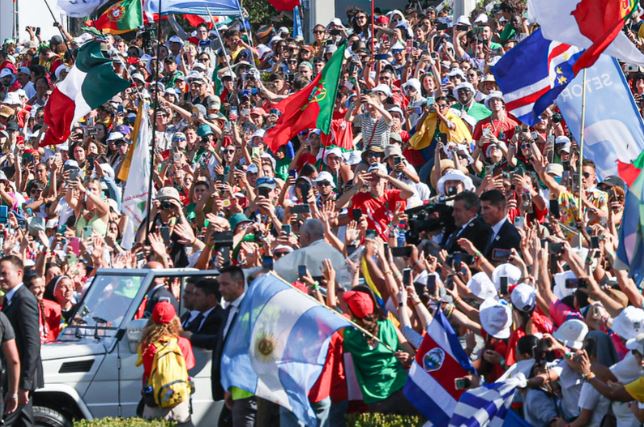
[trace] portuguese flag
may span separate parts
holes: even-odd
[[[107,34],[123,34],[143,26],[143,18],[141,0],[122,0],[117,2],[105,10],[96,20],[92,21],[88,24]]]
[[[58,84],[49,98],[44,110],[44,121],[48,127],[42,145],[54,145],[62,143],[69,137],[72,124],[96,108],[108,101],[115,95],[130,86],[130,82],[121,78],[114,72],[111,59],[104,56],[99,41],[93,40],[79,48],[75,63],[63,81]]]
[[[637,178],[639,177],[640,173],[644,167],[644,151],[631,163],[626,163],[618,160],[618,176],[626,183],[628,187],[631,187]]]
[[[264,141],[272,152],[276,152],[281,146],[286,144],[301,131],[315,128],[320,129],[323,134],[330,134],[331,121],[335,104],[337,89],[346,47],[344,42],[336,51],[320,73],[314,79],[309,85],[278,103],[275,107],[281,114],[275,126],[269,129],[264,137]]]

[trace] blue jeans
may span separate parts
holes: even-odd
[[[317,427],[329,427],[329,415],[331,407],[331,401],[329,397],[319,402],[311,403],[311,406],[315,413],[317,420]],[[280,427],[307,427],[304,423],[299,421],[295,415],[290,411],[280,406]]]

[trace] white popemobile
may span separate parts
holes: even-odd
[[[142,390],[142,366],[136,366],[138,342],[146,320],[134,318],[144,299],[147,290],[155,278],[162,278],[173,287],[179,287],[182,293],[187,279],[216,275],[217,271],[202,271],[191,269],[100,269],[79,304],[72,321],[63,330],[55,343],[43,345],[41,349],[45,386],[34,393],[34,415],[38,426],[64,427],[72,426],[74,419],[91,419],[105,417],[135,417]],[[212,353],[208,351],[193,347],[197,365],[189,372],[194,379],[196,392],[192,395],[192,416],[194,425],[216,425],[223,402],[212,402],[210,377]]]

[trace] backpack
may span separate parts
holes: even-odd
[[[154,343],[156,351],[153,360],[151,373],[148,379],[148,386],[152,388],[153,398],[154,402],[158,407],[165,408],[172,408],[187,400],[191,393],[191,385],[183,355],[176,339],[171,339],[166,342]]]

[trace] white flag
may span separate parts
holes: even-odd
[[[128,220],[124,231],[121,245],[124,249],[128,250],[132,248],[134,242],[135,234],[146,217],[148,209],[147,205],[150,174],[150,152],[151,130],[148,111],[150,106],[146,104],[140,108],[137,119],[138,127],[136,125],[134,131],[136,136],[127,180],[125,185],[122,204],[123,214],[127,216]]]
[[[65,12],[68,17],[81,18],[87,17],[92,15],[98,8],[107,2],[107,0],[58,0],[57,4],[60,9]]]

